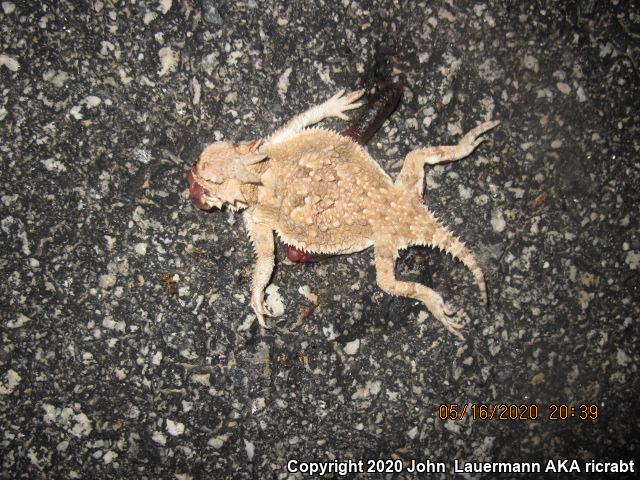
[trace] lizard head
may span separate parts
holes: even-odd
[[[191,196],[196,206],[203,210],[208,210],[213,207],[220,208],[226,203],[233,208],[245,208],[247,204],[241,190],[242,184],[260,184],[260,178],[248,170],[247,166],[257,163],[265,159],[267,155],[256,153],[259,141],[236,144],[228,142],[217,142],[209,145],[202,151],[196,164],[189,170],[187,174]]]

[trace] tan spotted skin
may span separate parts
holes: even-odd
[[[471,252],[428,211],[420,195],[424,178],[424,166],[458,160],[470,154],[486,138],[481,136],[499,122],[486,122],[467,133],[458,145],[415,150],[408,154],[403,167],[395,182],[380,167],[364,148],[350,138],[331,131],[305,128],[330,116],[346,118],[343,112],[357,107],[362,91],[344,95],[340,92],[329,100],[295,117],[271,136],[261,141],[240,144],[218,143],[206,147],[190,174],[191,191],[207,191],[206,197],[194,199],[201,204],[215,207],[227,202],[232,208],[244,208],[244,221],[256,251],[256,265],[253,278],[251,304],[260,324],[266,328],[265,316],[270,314],[264,304],[264,290],[270,279],[275,262],[274,233],[286,243],[304,252],[327,254],[347,254],[374,247],[378,285],[386,292],[419,300],[452,333],[461,338],[460,311],[457,316],[437,292],[421,284],[396,280],[394,269],[398,251],[412,245],[432,246],[450,253],[470,269],[486,303],[486,285],[480,268]]]
[[[395,189],[389,177],[372,161],[361,147],[350,139],[333,132],[313,129],[304,132],[289,140],[262,150],[271,160],[267,169],[261,176],[263,185],[258,187],[258,203],[262,206],[273,209],[273,218],[275,229],[286,242],[306,251],[328,253],[348,253],[359,251],[372,245],[375,232],[385,221],[384,201],[393,199],[407,207],[401,193]]]

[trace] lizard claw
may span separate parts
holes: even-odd
[[[486,138],[481,136],[481,135],[493,128],[497,126],[501,122],[496,120],[483,123],[469,131],[464,136],[459,144],[472,145],[474,149]]]
[[[461,332],[464,325],[461,321],[455,321],[454,318],[460,318],[466,316],[463,312],[454,310],[452,307],[445,303],[441,296],[433,292],[431,300],[427,306],[431,312],[443,325],[447,330],[461,340],[465,340]]]
[[[325,102],[324,107],[327,116],[332,116],[337,117],[343,120],[349,120],[349,117],[343,113],[343,112],[361,107],[364,103],[360,102],[355,102],[364,95],[365,91],[362,89],[346,94],[345,96],[345,90],[341,90],[328,100]]]
[[[268,329],[269,327],[266,322],[265,317],[269,317],[273,316],[273,314],[264,303],[263,299],[252,298],[251,302],[251,306],[254,312],[261,327]]]
[[[263,314],[259,313],[257,311],[255,312],[259,325],[262,327],[266,329],[268,329],[270,328],[267,324],[266,322]]]
[[[455,159],[463,158],[472,153],[486,138],[483,134],[498,125],[501,121],[490,121],[481,124],[466,133],[460,141],[457,147],[457,154]]]

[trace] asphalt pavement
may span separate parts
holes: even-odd
[[[0,239],[0,478],[156,479],[303,478],[310,468],[335,469],[325,478],[338,478],[342,465],[356,464],[345,478],[424,478],[419,469],[441,469],[428,478],[541,478],[544,474],[513,474],[526,464],[570,470],[551,478],[600,478],[586,469],[631,469],[639,457],[640,139],[640,9],[635,2],[453,2],[352,1],[295,3],[175,0],[114,2],[108,0],[32,2],[3,0],[0,11]],[[185,173],[205,145],[220,139],[247,140],[266,136],[291,116],[345,88],[364,86],[380,57],[389,75],[404,86],[401,105],[368,145],[369,153],[395,178],[406,154],[417,147],[455,144],[467,130],[486,120],[502,121],[472,156],[460,162],[427,168],[426,204],[475,251],[488,281],[489,307],[483,305],[469,271],[449,256],[424,248],[409,249],[398,260],[397,277],[423,282],[466,313],[463,342],[450,334],[417,301],[385,295],[376,285],[372,251],[300,265],[283,260],[282,244],[267,300],[281,314],[262,332],[249,306],[253,252],[240,217],[229,211],[199,212],[189,200]],[[466,473],[454,470],[481,466],[503,463],[512,473]],[[341,130],[345,122],[330,120],[325,125]]]

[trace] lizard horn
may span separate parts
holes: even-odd
[[[252,173],[245,168],[239,168],[236,173],[235,177],[243,183],[262,184],[260,177]]]
[[[252,154],[247,154],[242,156],[242,163],[245,165],[252,165],[260,162],[266,159],[268,155],[257,153],[250,153]]]

